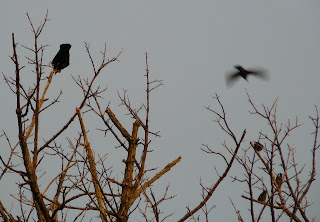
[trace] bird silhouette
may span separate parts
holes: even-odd
[[[264,189],[260,195],[259,194],[258,200],[264,202],[265,202],[267,195],[267,191],[265,190]]]
[[[71,45],[69,44],[61,44],[60,47],[60,49],[52,61],[53,69],[54,67],[54,72],[62,72],[60,71],[68,66],[69,66],[69,60],[70,54],[69,56],[69,51],[71,47]]]
[[[283,182],[283,177],[282,173],[279,173],[276,178],[276,182],[278,187],[280,188]]]
[[[226,76],[226,81],[228,86],[229,85],[231,84],[240,77],[241,77],[247,81],[247,77],[250,75],[258,77],[263,79],[267,79],[268,77],[268,76],[265,70],[259,69],[261,70],[257,69],[256,70],[252,69],[248,70],[243,68],[243,67],[239,65],[236,65],[233,67],[237,69],[237,71],[230,73],[229,72]]]
[[[262,144],[258,142],[253,142],[255,143],[250,142],[251,146],[257,151],[259,152],[260,151],[263,149],[263,145]]]

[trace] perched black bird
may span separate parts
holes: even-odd
[[[71,47],[71,45],[69,44],[61,44],[60,47],[60,49],[52,61],[52,64],[55,72],[62,72],[60,71],[68,66],[69,66],[69,60],[70,54],[69,56],[69,51]]]
[[[280,188],[283,182],[283,177],[282,173],[279,173],[276,178],[276,182],[279,188]]]
[[[243,78],[247,81],[247,79],[248,75],[252,75],[263,79],[267,79],[268,76],[267,75],[265,70],[247,70],[243,68],[243,67],[239,65],[235,65],[234,67],[238,70],[236,72],[230,73],[226,75],[226,79],[227,85],[229,85],[235,81],[238,77],[242,77]]]
[[[259,152],[260,151],[263,149],[263,145],[262,144],[258,142],[254,142],[254,144],[251,142],[250,141],[251,146],[257,151]]]
[[[265,202],[267,195],[267,191],[265,190],[264,189],[260,195],[259,194],[258,200],[264,202]]]

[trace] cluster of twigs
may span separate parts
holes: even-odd
[[[310,188],[315,179],[316,173],[316,152],[319,148],[318,138],[319,124],[319,115],[317,107],[315,107],[316,113],[316,117],[310,117],[315,127],[313,147],[310,149],[312,161],[309,178],[305,179],[305,166],[298,163],[295,157],[295,149],[287,142],[290,135],[294,130],[301,126],[296,119],[293,125],[289,119],[286,125],[279,123],[277,117],[277,99],[270,108],[263,105],[261,110],[255,105],[247,92],[248,99],[253,109],[250,113],[253,115],[257,115],[263,118],[271,129],[271,133],[267,133],[260,131],[259,141],[251,142],[249,148],[243,150],[243,155],[236,158],[238,162],[243,168],[245,172],[245,179],[240,179],[234,176],[234,180],[242,183],[246,183],[248,187],[247,195],[242,195],[242,197],[250,201],[251,221],[261,221],[263,213],[269,207],[272,221],[278,221],[285,215],[294,221],[309,221],[306,210],[311,204],[307,199],[307,195]],[[262,205],[261,210],[256,214],[255,204]],[[241,219],[240,211],[235,210]],[[261,194],[256,192],[257,189],[262,190]]]

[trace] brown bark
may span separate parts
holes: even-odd
[[[125,174],[124,177],[122,185],[122,192],[121,203],[119,211],[119,215],[122,220],[124,222],[128,220],[128,212],[130,208],[131,204],[131,197],[132,199],[136,189],[133,186],[133,176],[135,160],[136,150],[138,139],[137,140],[138,129],[140,125],[138,121],[133,122],[133,126],[131,138],[129,141],[128,156],[126,162]]]
[[[96,170],[96,166],[94,156],[89,142],[87,136],[85,128],[82,117],[81,112],[79,108],[76,108],[76,111],[78,115],[82,131],[84,138],[85,144],[84,142],[84,147],[86,150],[87,155],[89,163],[90,172],[92,176],[92,181],[94,185],[96,197],[98,201],[98,206],[100,213],[101,220],[104,222],[108,220],[106,220],[106,215],[104,207],[103,200],[102,192],[99,185],[98,176]]]
[[[16,50],[16,46],[14,38],[14,34],[12,34],[12,40],[14,53],[13,58],[14,62],[16,66],[16,87],[17,107],[16,112],[18,121],[19,137],[19,143],[22,153],[24,165],[27,172],[27,178],[28,178],[27,182],[31,189],[32,195],[36,205],[38,216],[39,221],[48,221],[48,222],[52,221],[50,217],[49,212],[45,205],[44,201],[37,182],[36,170],[31,160],[27,144],[25,135],[22,126],[22,118],[21,114],[22,114],[20,102],[20,70]]]

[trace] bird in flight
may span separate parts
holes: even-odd
[[[62,72],[60,71],[68,66],[69,66],[69,60],[70,54],[69,56],[69,51],[71,47],[71,45],[69,44],[61,44],[60,47],[60,49],[52,61],[52,63],[54,70],[55,74],[57,72]]]
[[[235,65],[234,68],[238,70],[237,71],[230,73],[229,72],[226,76],[226,81],[228,86],[229,85],[232,83],[240,77],[241,77],[247,81],[247,77],[250,75],[258,77],[263,79],[267,79],[268,76],[265,70],[261,70],[257,69],[257,70],[252,69],[248,70],[243,68],[243,67],[239,65]]]

